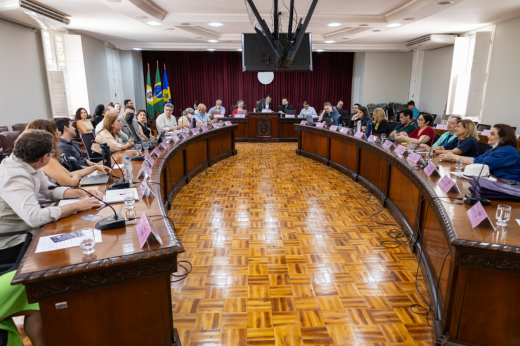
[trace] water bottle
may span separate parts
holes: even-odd
[[[124,161],[124,165],[125,177],[130,184],[132,184],[133,176],[132,163],[128,155],[126,157]]]
[[[372,121],[368,120],[366,124],[366,135],[367,139],[371,134],[372,126]]]
[[[361,130],[361,121],[358,121],[357,124],[357,128],[356,132],[362,131]]]

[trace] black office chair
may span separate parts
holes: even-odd
[[[90,133],[86,133],[81,135],[80,136],[87,153],[88,160],[89,160],[96,163],[101,161],[102,159],[102,155],[98,153],[91,150],[92,144],[95,140],[94,134]]]
[[[389,121],[387,126],[387,130],[386,135],[390,135],[394,130],[400,123],[401,122],[393,121]]]
[[[512,127],[513,130],[516,131],[517,127]]]
[[[491,125],[483,124],[478,124],[477,127],[477,131],[491,130],[489,129],[491,129]]]
[[[439,139],[441,135],[440,135],[436,133],[435,138],[436,139],[432,142],[435,143],[439,140]]]
[[[437,114],[431,114],[433,118],[432,127],[434,125],[437,117]]]
[[[478,154],[479,156],[484,154],[487,150],[491,148],[491,146],[489,144],[485,143],[477,142],[478,148]]]

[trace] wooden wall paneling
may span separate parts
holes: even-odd
[[[282,141],[290,141],[297,140],[298,132],[296,128],[295,124],[301,122],[301,119],[295,118],[294,119],[290,118],[281,118],[279,119],[278,128],[279,132],[278,136],[281,142]]]
[[[385,160],[378,156],[366,150],[361,149],[359,155],[360,155],[359,162],[359,176],[365,179],[365,183],[367,182],[372,191],[383,201],[387,193],[388,181],[389,176],[388,176],[390,164]]]
[[[350,159],[348,149],[348,145],[346,141],[338,140],[340,139],[331,138],[330,143],[330,156],[329,165],[347,175],[353,176],[353,172],[350,172],[347,167]]]
[[[417,211],[417,217],[420,217],[420,201],[422,198],[420,192],[416,186],[410,182],[410,176],[404,174],[398,169],[392,166],[390,172],[388,192],[388,196],[391,202],[399,211],[402,217],[404,217],[406,222],[410,225],[412,229],[416,230],[417,225],[416,216]]]
[[[200,171],[205,168],[209,165],[208,159],[207,144],[207,140],[200,140],[186,148],[186,173],[188,181]]]

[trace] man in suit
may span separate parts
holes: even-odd
[[[269,109],[272,111],[274,111],[274,107],[272,103],[272,95],[268,94],[265,98],[260,101],[258,105],[258,112],[262,112],[263,109]]]
[[[284,97],[282,100],[282,105],[278,106],[279,113],[281,114],[285,114],[287,110],[294,110],[294,107],[288,103],[288,99]]]

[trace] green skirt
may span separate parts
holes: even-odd
[[[39,310],[39,303],[30,304],[28,303],[26,293],[25,286],[19,285],[12,286],[11,283],[16,272],[17,271],[13,271],[0,276],[0,320],[5,320],[0,323],[0,329],[7,330],[9,334],[8,337],[8,346],[15,346],[22,345],[22,341],[20,336],[12,319],[5,319],[9,316],[22,311],[35,310]]]

